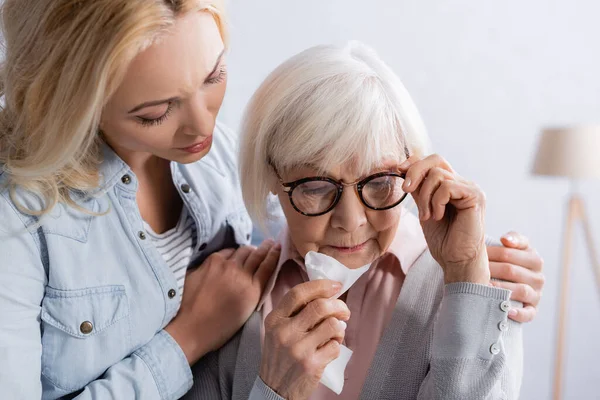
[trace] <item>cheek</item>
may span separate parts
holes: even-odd
[[[172,115],[160,125],[154,126],[144,126],[137,122],[129,119],[121,120],[116,118],[111,120],[107,119],[101,124],[101,128],[104,134],[111,142],[120,147],[136,151],[148,151],[155,152],[156,150],[172,148],[173,138],[177,129],[176,115]]]
[[[297,212],[291,205],[287,194],[283,195],[279,194],[279,198],[286,220],[290,237],[298,252],[303,256],[309,251],[317,251],[319,246],[318,243],[322,242],[327,230],[328,224],[328,215],[313,217],[307,217]]]
[[[377,233],[377,240],[381,253],[384,253],[389,247],[394,239],[400,220],[400,208],[398,207],[393,209],[384,211],[375,211],[369,212],[368,218],[371,225]]]
[[[227,84],[227,78],[224,78],[224,81],[218,84],[210,94],[208,95],[207,102],[209,105],[209,109],[216,115],[219,111],[223,102],[226,90]]]

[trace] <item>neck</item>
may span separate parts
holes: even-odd
[[[143,177],[152,177],[157,178],[167,173],[170,177],[170,161],[159,157],[149,152],[144,152],[132,151],[115,145],[108,142],[107,143],[113,150],[131,169],[138,179],[147,180]]]

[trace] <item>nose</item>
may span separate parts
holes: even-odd
[[[182,132],[187,135],[207,137],[212,135],[216,121],[216,116],[210,109],[202,93],[200,92],[190,98],[186,108],[186,114],[183,123]]]
[[[367,218],[364,206],[360,200],[354,188],[355,187],[345,187],[340,200],[332,212],[331,226],[334,228],[342,229],[348,232],[353,232],[367,223]]]

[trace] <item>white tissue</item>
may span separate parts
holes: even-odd
[[[342,288],[337,296],[338,297],[345,293],[370,267],[370,263],[357,269],[350,269],[339,262],[336,259],[323,254],[310,251],[305,255],[305,264],[307,273],[310,280],[327,279],[342,283]],[[345,369],[352,355],[352,351],[342,344],[340,347],[340,356],[328,364],[325,369],[320,382],[334,392],[339,395],[343,389]]]

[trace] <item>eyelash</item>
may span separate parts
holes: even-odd
[[[161,124],[168,119],[173,110],[174,105],[173,102],[170,102],[166,111],[163,115],[158,118],[154,119],[150,119],[139,117],[140,123],[144,126],[156,126]],[[226,70],[225,66],[222,66],[219,71],[219,75],[213,78],[207,79],[206,83],[211,85],[221,83],[224,79],[226,75]]]
[[[208,78],[206,81],[207,84],[216,84],[221,83],[224,79],[226,75],[226,68],[225,66],[221,66],[219,70],[219,75],[213,78]]]
[[[154,119],[150,119],[139,117],[140,123],[144,126],[156,126],[161,124],[168,119],[173,110],[174,105],[173,102],[169,102],[168,107],[166,111],[163,115],[159,117]]]

